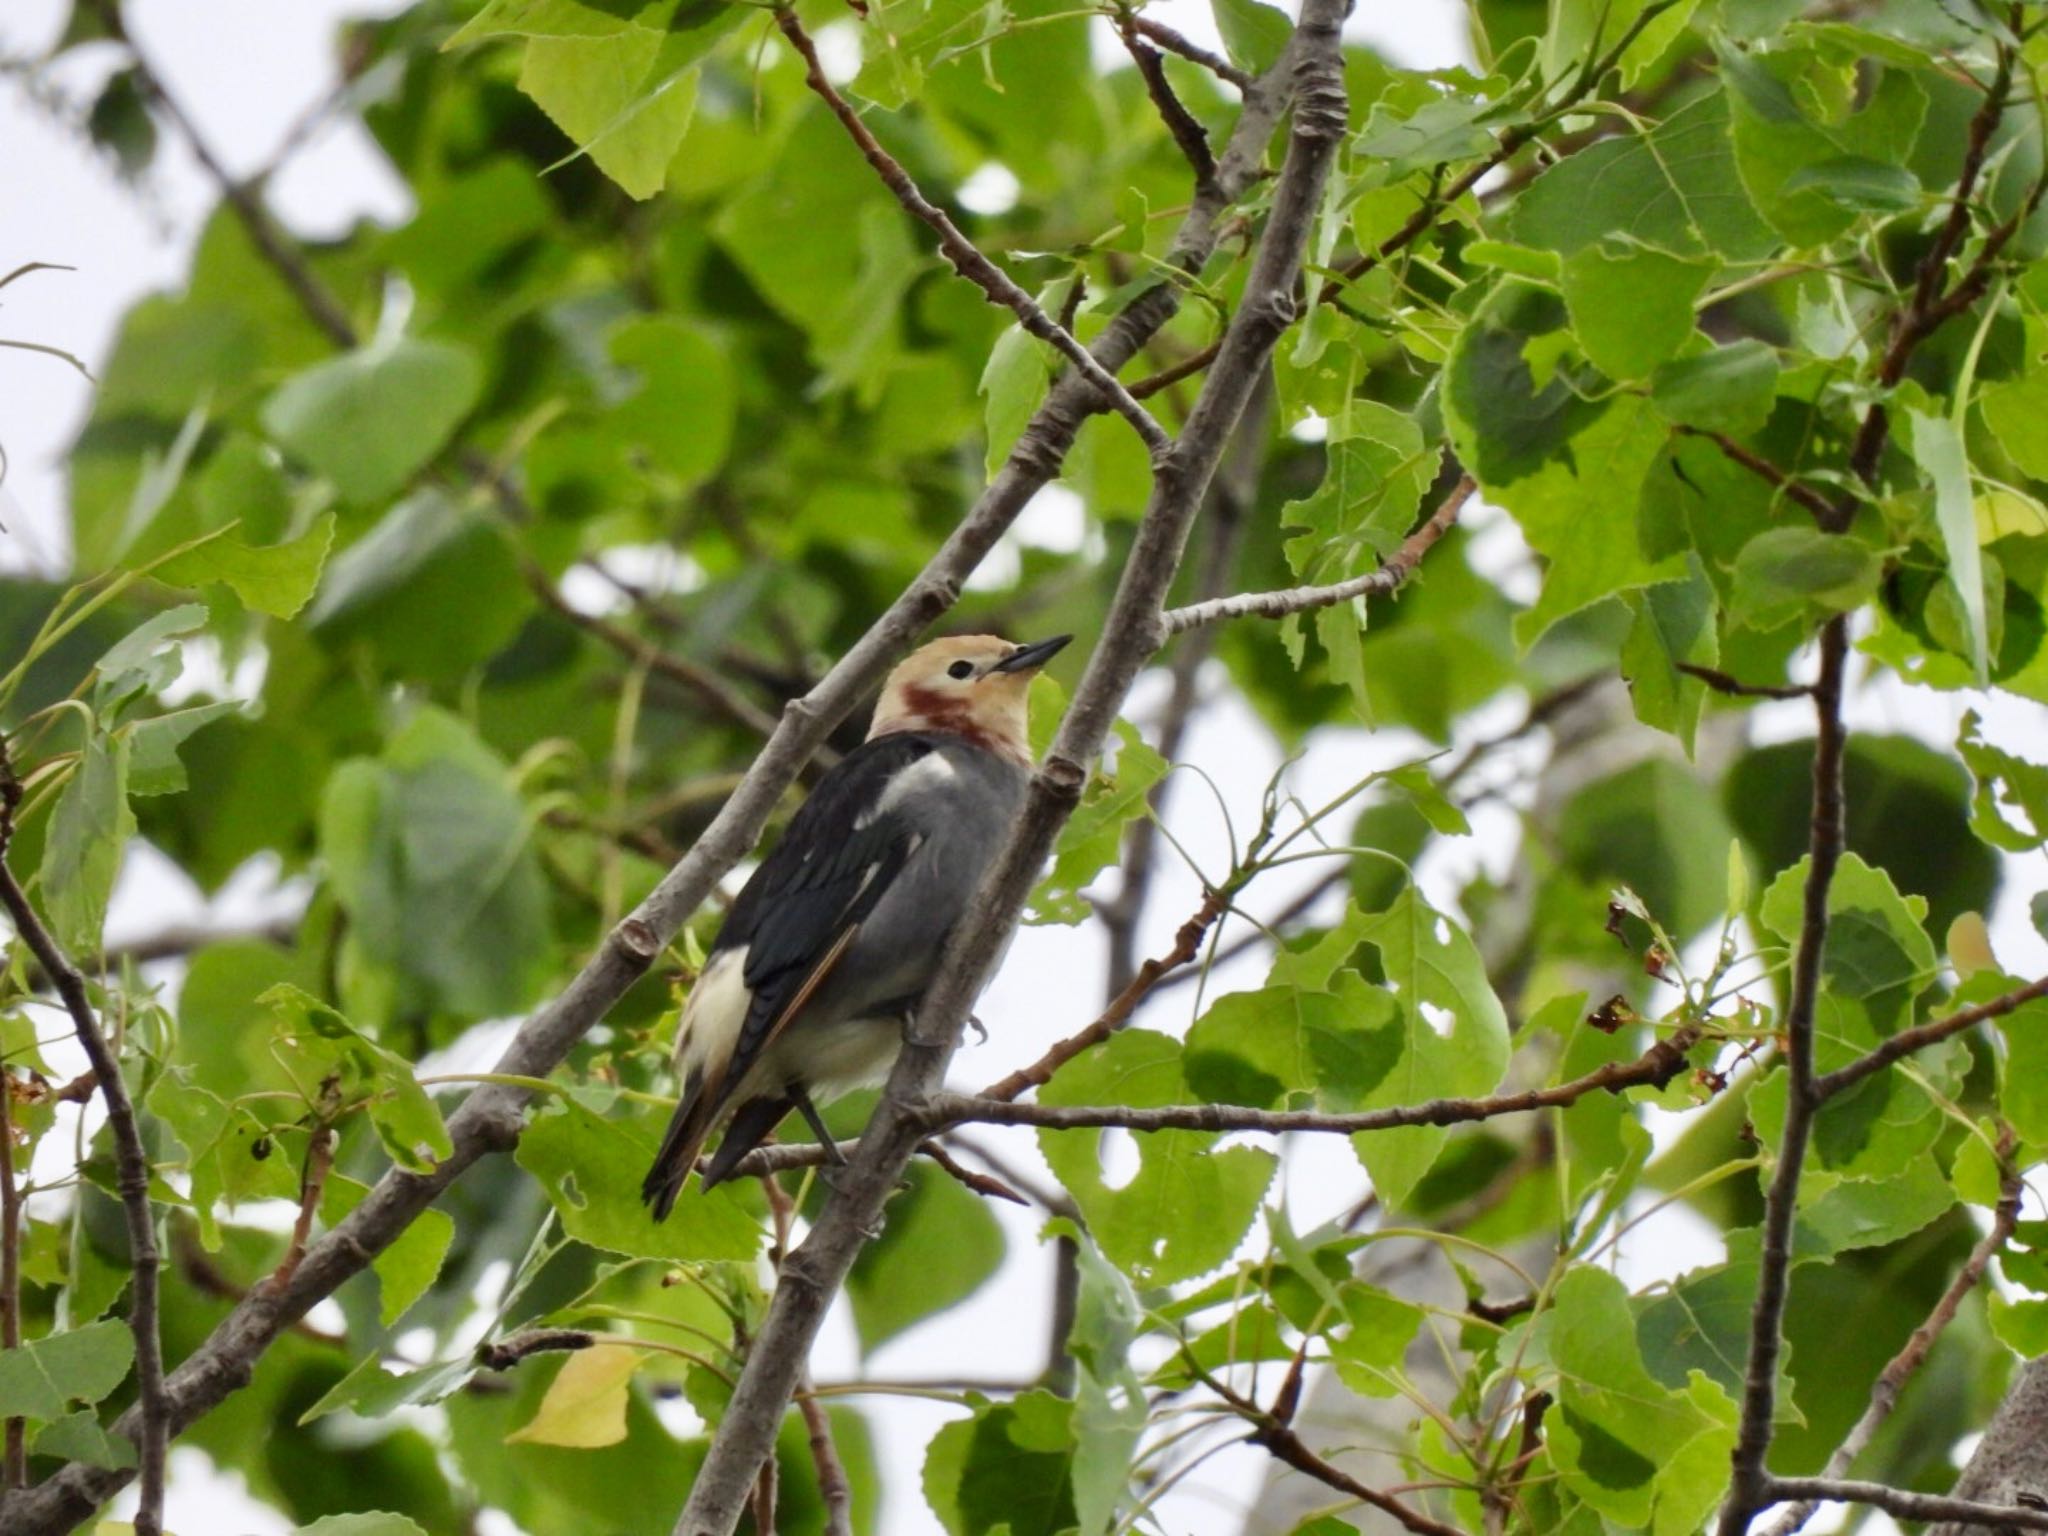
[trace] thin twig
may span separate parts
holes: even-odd
[[[799,1375],[796,1394],[799,1410],[804,1420],[824,1514],[824,1536],[851,1536],[851,1485],[834,1440],[826,1407],[817,1394],[807,1366]],[[794,1202],[772,1174],[762,1182],[770,1204],[775,1233],[775,1247],[772,1257],[778,1269],[788,1253]]]
[[[162,1536],[165,1449],[170,1431],[159,1327],[160,1260],[149,1196],[150,1165],[126,1082],[92,1006],[85,979],[39,917],[5,858],[22,789],[0,738],[0,905],[7,910],[16,932],[53,983],[72,1020],[77,1037],[97,1077],[115,1147],[117,1187],[126,1219],[132,1271],[130,1325],[134,1338],[140,1424],[136,1439],[140,1466],[140,1500],[133,1523],[139,1536]]]
[[[1815,516],[1823,526],[1829,525],[1835,516],[1835,506],[1825,495],[1725,433],[1681,424],[1674,429],[1680,435],[1699,437],[1713,443],[1725,457],[1768,483]]]
[[[1764,1484],[1765,1501],[1806,1500],[1865,1504],[1906,1520],[1955,1522],[1971,1525],[2048,1531],[2048,1509],[1992,1504],[1910,1491],[1872,1482],[1821,1477],[1771,1478]]]
[[[1058,1106],[949,1093],[934,1095],[926,1112],[926,1122],[933,1127],[975,1123],[1028,1126],[1051,1129],[1118,1128],[1138,1132],[1170,1130],[1291,1132],[1302,1131],[1352,1135],[1407,1126],[1460,1124],[1572,1104],[1592,1093],[1668,1084],[1687,1064],[1687,1054],[1705,1033],[1699,1025],[1686,1025],[1653,1044],[1635,1061],[1609,1063],[1571,1081],[1550,1087],[1482,1097],[1441,1099],[1356,1113],[1309,1110],[1271,1111],[1230,1104],[1184,1104],[1141,1108],[1121,1105]]]
[[[2009,1129],[2000,1140],[1999,1156],[2006,1164],[1992,1225],[1975,1246],[1930,1313],[1880,1373],[1872,1387],[1870,1401],[1859,1420],[1831,1454],[1820,1476],[1827,1478],[1844,1478],[1895,1408],[1902,1390],[1924,1362],[1933,1346],[2013,1232],[2019,1218],[2023,1186],[2018,1171],[2009,1164],[2015,1141]],[[1819,1500],[1804,1500],[1783,1511],[1764,1531],[1761,1536],[1796,1536],[1817,1509]]]
[[[1469,475],[1461,477],[1436,510],[1377,570],[1338,584],[1239,594],[1168,611],[1163,617],[1169,635],[1228,619],[1251,616],[1273,618],[1328,607],[1362,597],[1393,592],[1406,582],[1429,549],[1446,533],[1477,486]]]
[[[304,1257],[338,1142],[338,1136],[330,1125],[317,1126],[310,1136],[302,1172],[299,1206],[287,1251],[277,1268],[264,1283],[279,1291],[288,1284]]]
[[[983,1090],[981,1098],[1007,1102],[1049,1081],[1060,1067],[1123,1028],[1140,1002],[1164,976],[1191,961],[1199,951],[1202,940],[1227,907],[1229,899],[1221,889],[1209,891],[1200,909],[1179,929],[1174,946],[1165,955],[1148,959],[1123,989],[1091,1024],[1051,1046],[1038,1060],[1011,1073]]]
[[[481,1368],[497,1372],[507,1371],[534,1354],[546,1352],[579,1351],[592,1347],[600,1341],[600,1336],[587,1330],[567,1328],[531,1328],[517,1332],[500,1340],[480,1342],[474,1353],[474,1359]]]
[[[888,153],[825,73],[813,43],[791,7],[776,10],[777,25],[805,62],[807,84],[828,106],[873,169],[903,207],[937,233],[940,249],[961,277],[977,285],[992,303],[1014,312],[1022,329],[1057,349],[1113,409],[1130,423],[1156,461],[1172,449],[1172,439],[1151,415],[1074,335],[1045,313],[1036,300],[976,247],[941,208],[927,199],[903,166]]]
[[[1216,165],[1205,130],[1180,101],[1165,73],[1160,52],[1139,38],[1135,16],[1126,12],[1119,20],[1119,36],[1134,63],[1165,126],[1193,170],[1198,187],[1212,182]]]
[[[1722,670],[1697,664],[1680,662],[1675,670],[1704,682],[1713,691],[1730,696],[1784,700],[1812,697],[1813,685],[1801,684],[1776,685],[1747,683]]]
[[[1133,30],[1165,50],[1179,55],[1207,69],[1222,79],[1242,89],[1251,86],[1254,78],[1249,72],[1239,68],[1223,57],[1194,43],[1176,30],[1153,18],[1134,13],[1129,17]]]
[[[1825,1102],[1860,1080],[1922,1049],[1942,1041],[1987,1020],[2008,1014],[2028,1003],[2048,995],[2048,975],[2011,992],[1940,1019],[1900,1031],[1863,1056],[1814,1080],[1813,1091],[1816,1101]]]

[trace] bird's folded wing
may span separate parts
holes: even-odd
[[[734,1084],[809,1002],[847,953],[858,930],[924,840],[900,794],[891,797],[890,787],[933,750],[928,742],[904,735],[867,743],[822,780],[735,904],[720,942],[746,944],[744,978],[750,997],[749,1009],[724,1078]]]

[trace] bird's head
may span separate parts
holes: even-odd
[[[959,735],[1018,764],[1029,764],[1027,696],[1031,677],[1073,637],[1065,635],[1023,646],[992,635],[946,637],[926,644],[898,665],[886,680],[868,736],[873,737],[908,731],[935,731]]]

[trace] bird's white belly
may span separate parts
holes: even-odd
[[[902,1021],[897,1017],[853,1019],[825,1026],[793,1026],[771,1047],[771,1060],[764,1063],[767,1081],[797,1079],[807,1084],[814,1097],[828,1099],[880,1083],[888,1074],[902,1043]]]

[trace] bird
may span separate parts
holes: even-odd
[[[712,1130],[727,1120],[725,1135],[703,1171],[702,1188],[714,1188],[795,1109],[824,1145],[837,1151],[816,1103],[882,1080],[899,1051],[903,1026],[933,979],[952,928],[993,858],[1023,798],[1030,771],[1027,698],[1031,679],[1072,637],[1020,644],[987,634],[932,640],[897,665],[884,684],[867,737],[825,773],[736,898],[683,1007],[674,1056],[681,1091],[676,1109],[643,1184],[642,1197],[657,1222],[667,1219]]]

